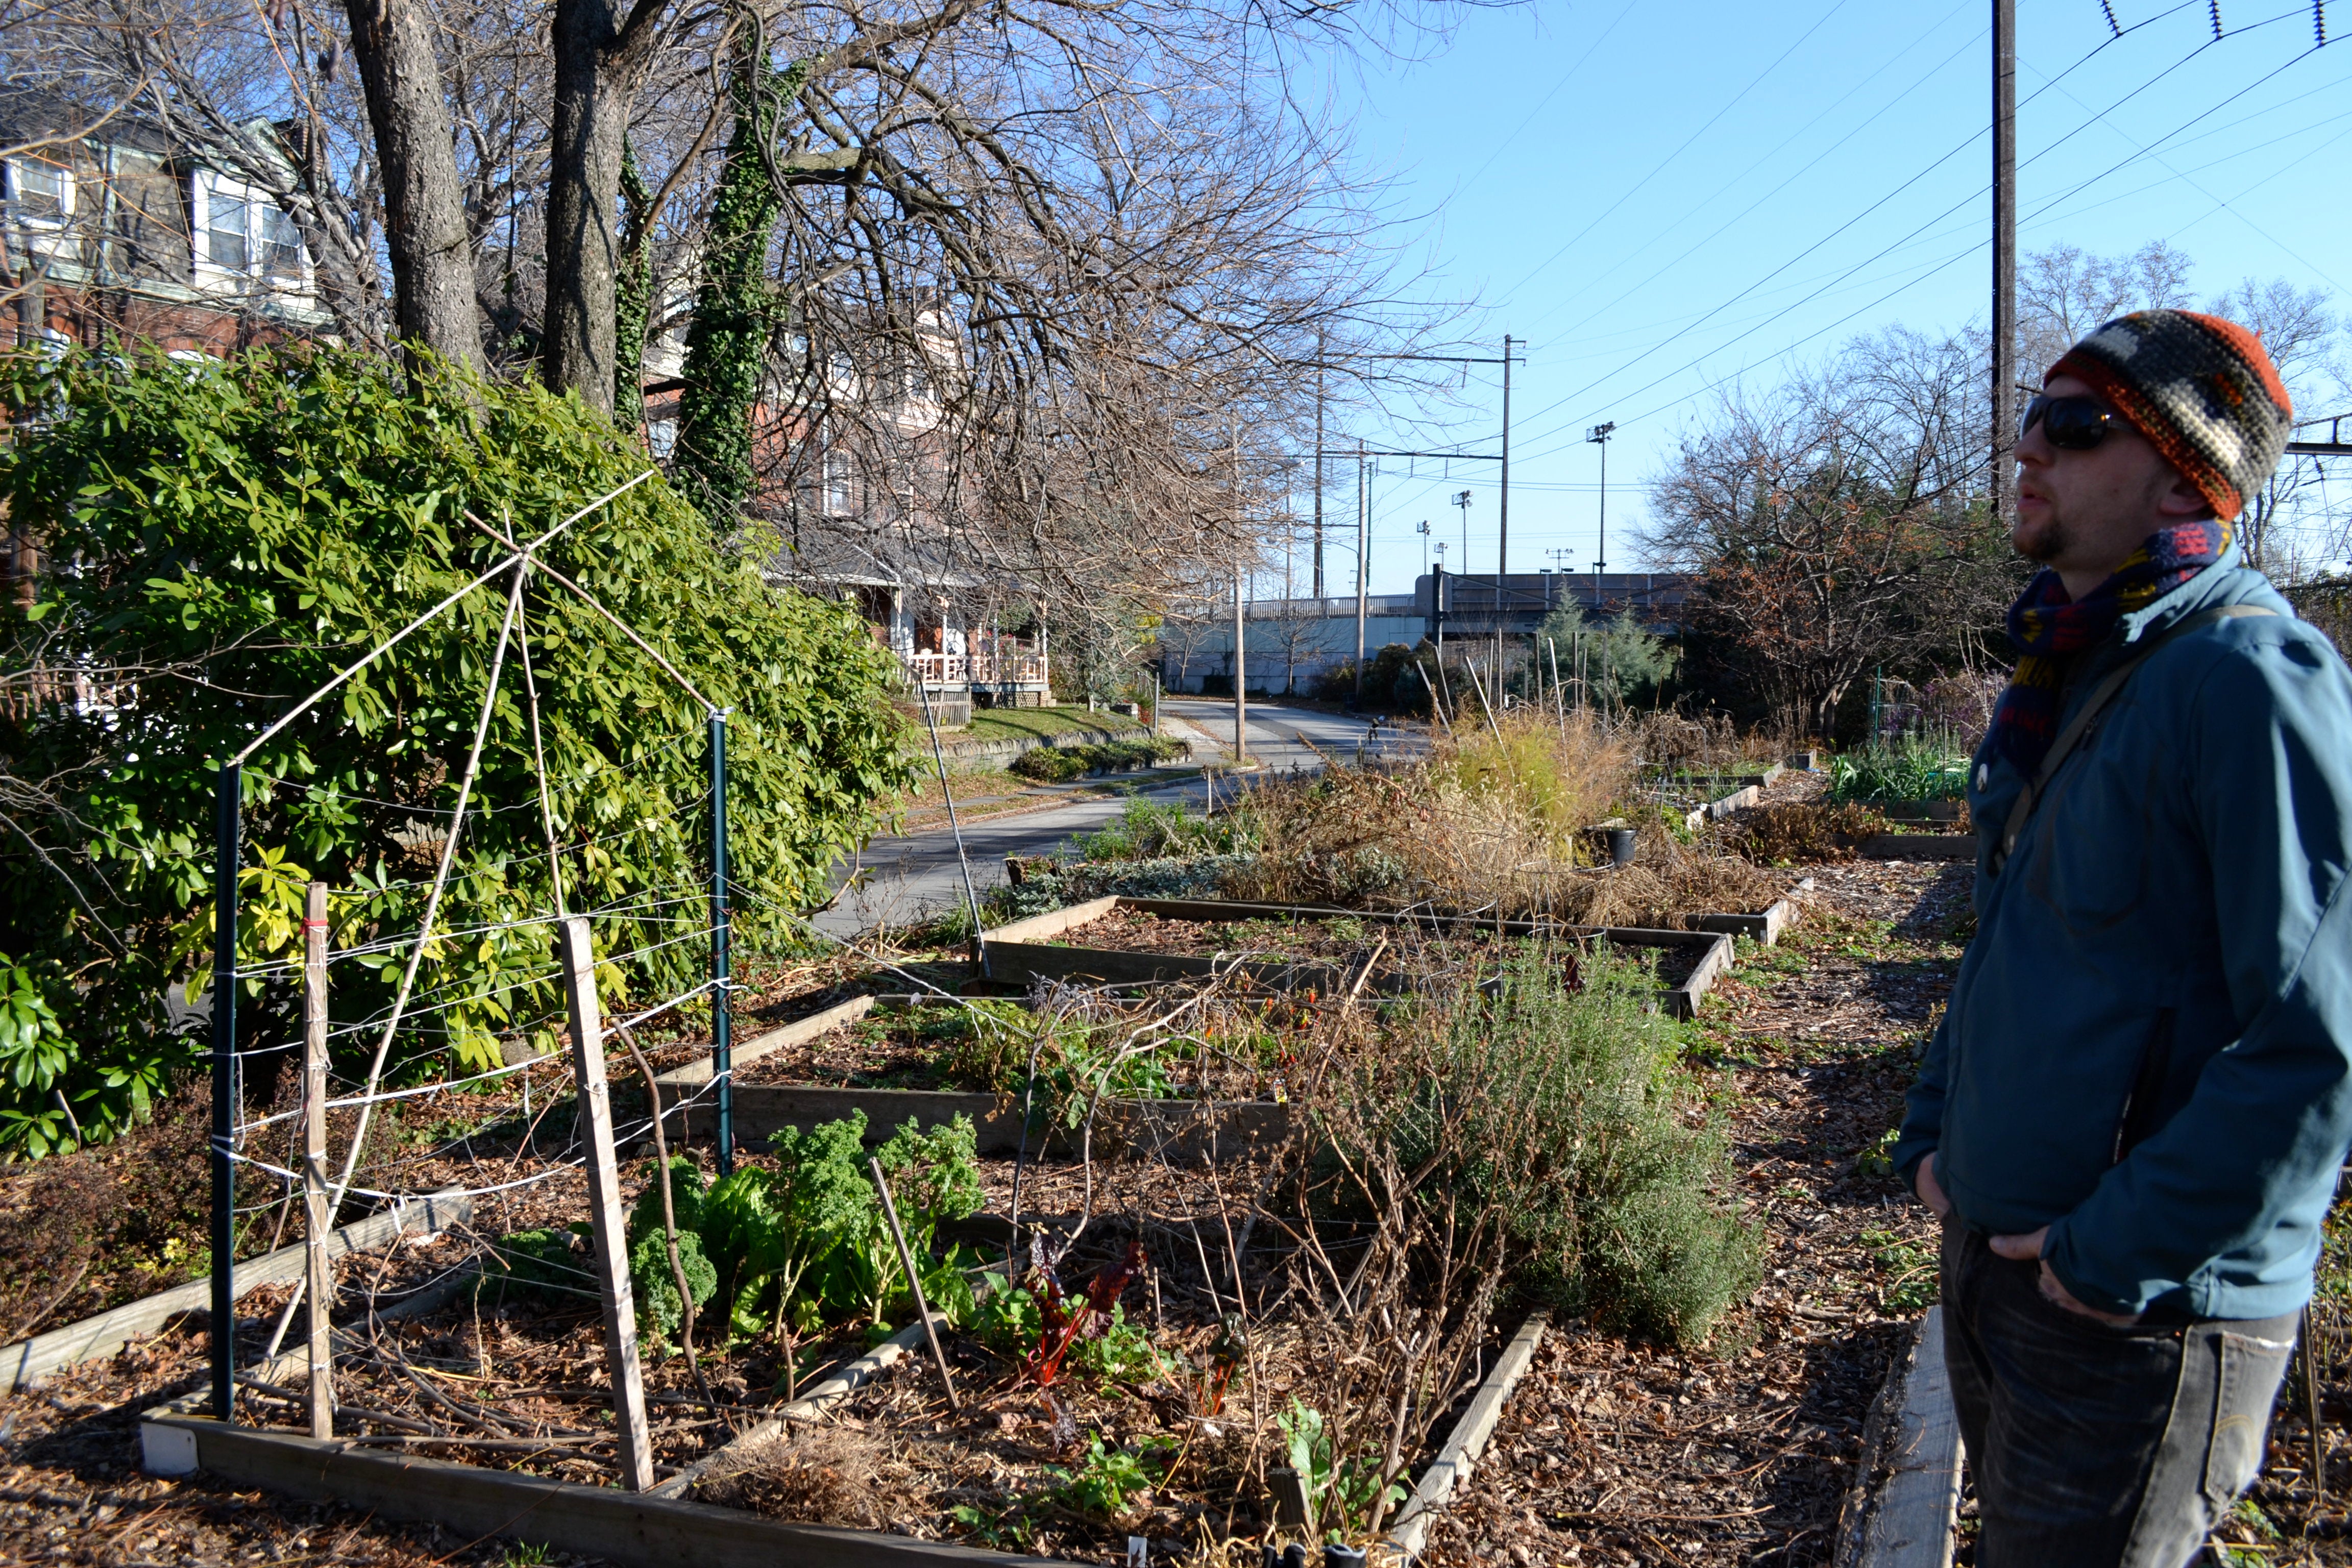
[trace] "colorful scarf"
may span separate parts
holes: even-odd
[[[2079,601],[2071,600],[2056,571],[2045,569],[2036,576],[2008,613],[2008,632],[2021,657],[1993,716],[1992,731],[2000,752],[2031,778],[2054,742],[2062,708],[2065,676],[2074,656],[2106,640],[2124,615],[2139,610],[2217,561],[2227,551],[2233,533],[2227,521],[2204,518],[2159,530],[2124,562],[2117,571]]]

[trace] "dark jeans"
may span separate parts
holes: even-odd
[[[2111,1327],[2056,1306],[2039,1293],[2039,1263],[2009,1260],[1991,1253],[1985,1235],[1948,1219],[1943,1231],[1942,1283],[1948,1368],[1982,1521],[1976,1561],[1980,1568],[2182,1568],[2198,1553],[2212,1524],[2254,1479],[2265,1450],[2270,1411],[2295,1337],[2297,1317]]]

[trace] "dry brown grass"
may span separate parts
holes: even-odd
[[[1722,832],[1725,841],[1747,860],[1762,866],[1811,864],[1854,858],[1858,845],[1872,837],[1889,831],[1890,825],[1879,810],[1857,802],[1803,801],[1769,805],[1746,811]]]
[[[886,1522],[887,1493],[876,1484],[881,1463],[874,1443],[863,1434],[845,1427],[793,1428],[789,1434],[756,1446],[740,1457],[743,1462],[702,1483],[698,1498],[787,1519],[832,1525],[874,1528]]]
[[[1666,743],[1727,745],[1715,727],[1663,715],[1610,731],[1583,714],[1560,718],[1524,710],[1439,737],[1427,759],[1395,773],[1332,768],[1315,779],[1272,783],[1248,797],[1261,846],[1256,858],[1228,880],[1229,895],[1267,901],[1389,909],[1426,906],[1519,916],[1545,915],[1587,924],[1675,925],[1687,914],[1759,910],[1782,889],[1751,862],[1680,843],[1651,811],[1641,822],[1634,865],[1614,872],[1595,867],[1605,856],[1591,828],[1625,815],[1654,728]]]

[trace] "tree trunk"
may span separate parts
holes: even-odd
[[[552,27],[554,75],[546,237],[547,292],[541,371],[551,391],[576,394],[588,407],[610,416],[615,406],[617,274],[623,255],[616,216],[629,111],[640,77],[642,49],[623,47],[620,6],[612,0],[558,0]]]
[[[470,245],[464,215],[447,108],[428,16],[415,0],[348,0],[347,10],[383,178],[388,247],[394,283],[394,324],[400,337],[477,372],[484,369]]]

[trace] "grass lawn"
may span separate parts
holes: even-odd
[[[968,737],[988,739],[1054,738],[1089,731],[1099,733],[1140,731],[1145,726],[1138,720],[1107,710],[1092,711],[1078,707],[1050,707],[1046,708],[975,710],[969,726],[961,733]]]

